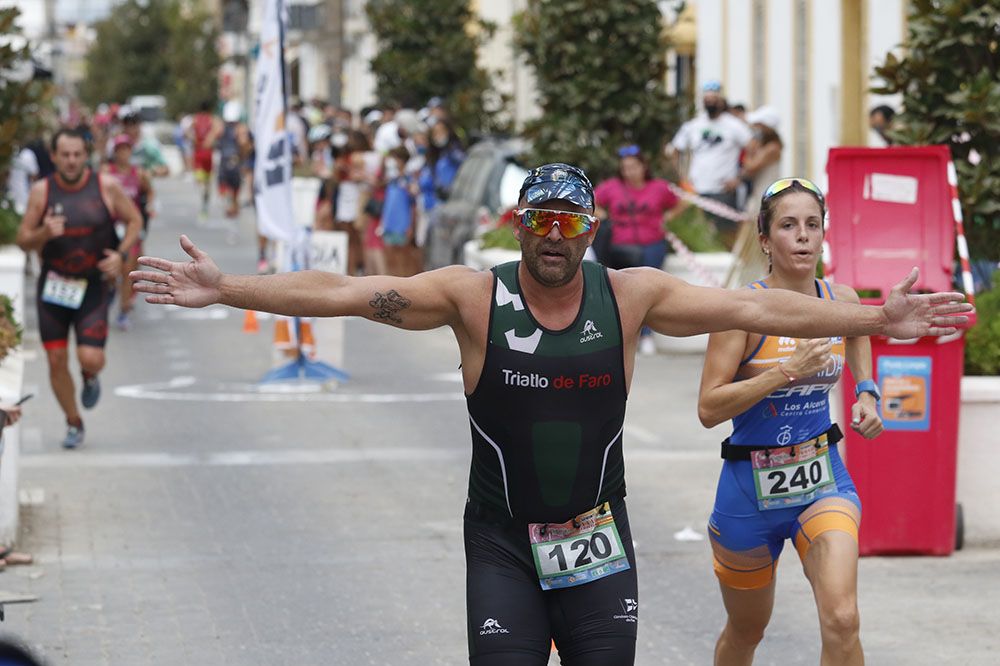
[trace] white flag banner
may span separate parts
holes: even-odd
[[[285,123],[283,36],[287,17],[283,0],[264,0],[259,53],[255,85],[256,103],[253,126],[256,156],[254,171],[255,204],[259,232],[267,238],[294,244],[300,241],[300,232],[293,219],[291,179],[292,173],[292,155],[290,142]]]

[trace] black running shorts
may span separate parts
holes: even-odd
[[[514,523],[473,502],[467,504],[464,527],[467,574],[467,614],[470,660],[471,666],[546,666],[554,639],[563,666],[628,666],[634,663],[638,615],[638,601],[635,557],[624,498],[610,501],[612,510],[631,569],[578,586],[552,590],[541,589],[529,546],[527,525],[520,522]]]
[[[36,290],[36,300],[40,333],[43,345],[46,350],[67,347],[70,326],[75,330],[76,344],[104,348],[108,331],[108,312],[111,299],[111,291],[107,282],[100,276],[90,278],[81,306],[75,310],[43,301],[42,296],[47,269],[43,266]]]

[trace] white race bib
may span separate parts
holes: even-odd
[[[79,309],[86,293],[88,282],[86,278],[70,278],[50,270],[46,275],[41,299],[45,302],[75,310]]]

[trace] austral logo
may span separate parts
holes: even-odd
[[[507,629],[503,628],[497,620],[492,618],[487,618],[480,628],[480,635],[505,634],[511,633]]]
[[[597,328],[595,324],[592,320],[586,320],[583,330],[581,334],[580,343],[586,343],[603,337],[603,335]]]

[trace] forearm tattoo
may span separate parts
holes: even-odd
[[[398,324],[402,324],[402,318],[399,313],[411,305],[411,301],[404,297],[394,290],[390,290],[386,295],[376,291],[374,298],[368,303],[375,311],[373,315],[376,320],[382,320]]]

